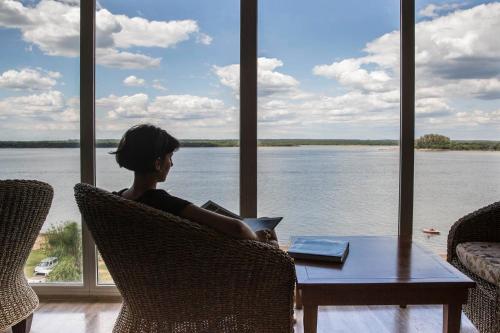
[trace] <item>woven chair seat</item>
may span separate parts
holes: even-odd
[[[500,281],[500,243],[494,242],[466,242],[457,245],[456,251],[459,259],[466,268],[487,281],[498,286]]]
[[[292,259],[284,252],[267,244],[255,241],[231,239],[213,230],[198,224],[124,198],[85,184],[76,184],[75,197],[83,217],[91,232],[104,261],[123,298],[123,305],[113,331],[117,333],[147,332],[156,333],[170,332],[175,333],[234,333],[238,332],[267,333],[293,333],[293,292],[295,281],[295,271]]]
[[[481,333],[500,333],[500,289],[497,282],[498,271],[496,269],[497,245],[500,241],[500,202],[496,202],[471,213],[461,218],[451,227],[448,237],[447,260],[453,265],[476,282],[476,287],[469,289],[468,303],[463,307],[465,313]]]
[[[48,213],[53,197],[53,188],[49,185],[38,181],[16,180],[0,180],[0,332],[6,330],[30,316],[38,306],[39,302],[38,297],[29,285],[25,277],[23,268]]]

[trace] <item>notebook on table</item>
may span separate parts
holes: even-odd
[[[340,240],[339,239],[331,236],[297,236],[292,238],[291,245],[288,250],[288,254],[293,258],[298,259],[314,260],[338,263],[343,263],[345,260],[349,251],[349,242]]]

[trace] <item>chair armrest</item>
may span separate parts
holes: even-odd
[[[284,283],[286,285],[295,283],[295,268],[293,260],[286,252],[269,244],[257,241],[247,240],[229,240],[230,243],[238,243],[237,251],[233,251],[230,255],[222,256],[220,265],[230,265],[235,277],[239,274],[246,276],[252,275],[256,280],[250,283],[262,283],[270,287],[279,285]]]
[[[179,312],[177,320],[184,320],[188,317],[194,320],[216,313],[218,317],[226,311],[238,311],[244,318],[252,318],[251,322],[263,326],[256,328],[257,332],[264,327],[270,329],[266,332],[278,332],[289,324],[293,313],[293,295],[295,283],[295,267],[293,261],[285,252],[268,244],[256,241],[246,240],[234,240],[221,237],[210,244],[203,244],[201,248],[191,244],[187,244],[191,262],[183,267],[176,265],[175,277],[169,277],[176,281],[174,289],[164,288],[161,295],[172,304],[180,304],[189,300],[192,305],[188,314]]]
[[[454,257],[456,257],[456,246],[461,243],[466,242],[496,242],[500,241],[500,202],[496,202],[473,212],[461,218],[453,224],[448,235],[447,250],[447,261],[451,262]]]
[[[246,240],[229,240],[220,241],[218,245],[209,250],[210,252],[198,253],[197,257],[202,259],[198,263],[198,274],[208,278],[205,286],[217,293],[217,289],[239,293],[247,293],[251,297],[255,297],[255,293],[270,293],[274,299],[287,294],[293,295],[293,290],[296,278],[293,259],[283,251],[268,244],[256,241]]]

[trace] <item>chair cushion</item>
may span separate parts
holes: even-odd
[[[500,285],[500,243],[496,242],[467,242],[465,243],[461,243],[456,247],[457,256],[463,265],[475,274],[489,282],[498,286]]]

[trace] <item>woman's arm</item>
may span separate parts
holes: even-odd
[[[262,240],[261,237],[252,231],[243,221],[225,216],[199,207],[193,204],[190,204],[180,211],[179,216],[198,223],[212,228],[234,238],[241,239]]]

